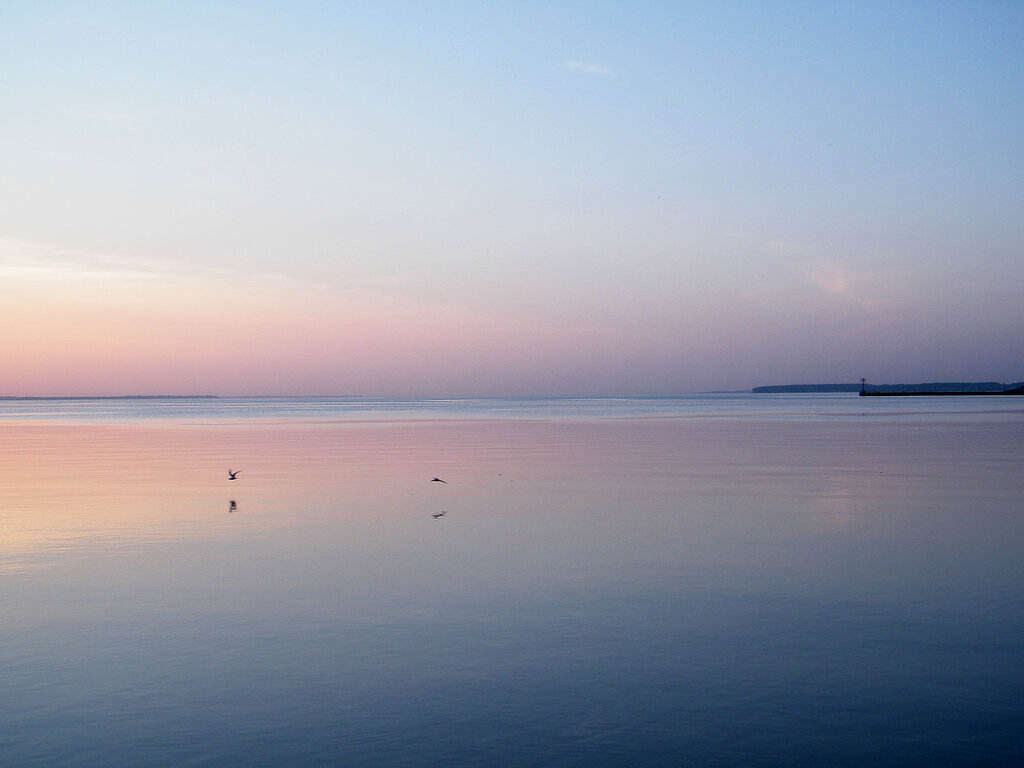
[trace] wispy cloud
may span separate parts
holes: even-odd
[[[860,271],[838,264],[823,263],[810,266],[804,271],[803,276],[807,283],[828,300],[856,309],[859,313],[857,327],[861,329],[879,329],[899,320],[900,315],[898,296],[900,292],[898,285],[892,283],[891,277],[874,271]]]
[[[86,120],[101,123],[130,123],[138,121],[138,116],[128,112],[121,112],[106,110],[99,108],[83,110],[77,113],[80,117]]]
[[[314,302],[324,297],[351,308],[360,307],[379,312],[393,312],[437,305],[418,300],[402,290],[400,285],[387,284],[369,277],[349,277],[343,280],[313,279],[286,273],[235,269],[167,259],[158,259],[82,250],[34,240],[0,236],[0,307],[4,292],[32,286],[83,286],[90,290],[103,286],[120,286],[127,290],[144,290],[155,285],[185,293],[222,292],[225,296],[270,297],[298,297]]]
[[[90,252],[34,241],[0,236],[0,269],[8,273],[36,274],[42,276],[93,276],[106,277],[130,275],[150,276],[155,275],[160,276],[169,270],[169,266],[143,260],[122,258],[113,255]]]
[[[578,60],[571,60],[563,63],[565,68],[579,73],[598,75],[612,75],[612,70],[605,65],[596,63]]]
[[[786,240],[752,240],[752,247],[765,254],[770,254],[774,263],[780,267],[778,278],[750,292],[744,298],[762,301],[774,291],[792,296],[792,291],[799,285],[833,308],[847,307],[860,313],[858,327],[880,327],[895,320],[908,280],[907,276],[894,273],[891,267],[872,267],[879,259],[873,254],[859,254],[845,250]],[[892,257],[885,261],[899,264],[900,258]]]
[[[818,265],[809,269],[806,276],[809,282],[820,291],[828,295],[851,295],[853,278],[848,269],[834,265]]]

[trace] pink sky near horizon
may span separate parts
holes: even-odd
[[[1024,64],[1024,5],[943,6],[942,14],[919,4],[779,6],[743,3],[588,3],[585,24],[573,4],[249,4],[230,1],[213,4],[5,4],[0,14],[0,396],[141,394],[461,396],[685,393],[790,383],[1024,380],[1022,304]]]
[[[807,277],[790,295],[756,294],[665,312],[621,314],[612,321],[605,315],[560,317],[556,311],[529,314],[429,301],[418,298],[267,276],[246,276],[223,270],[137,269],[113,262],[85,263],[71,259],[59,267],[4,269],[0,292],[5,318],[0,344],[5,364],[2,394],[26,396],[150,394],[283,395],[414,395],[437,396],[676,393],[824,380],[851,381],[860,377],[843,360],[859,343],[866,376],[870,363],[895,369],[912,355],[913,340],[929,327],[942,328],[938,319],[924,315],[916,319],[883,307],[865,307],[839,272]],[[906,334],[904,357],[888,361],[871,351],[872,322]],[[785,352],[800,333],[819,370],[838,372],[830,376],[807,367],[801,372]],[[960,345],[960,356],[969,361],[972,339],[945,327],[943,343]],[[771,322],[758,321],[774,303]],[[842,347],[813,338],[824,333]],[[951,372],[972,379],[967,370]]]
[[[537,378],[558,375],[558,360],[579,366],[606,344],[605,331],[539,325],[519,316],[488,316],[459,307],[412,302],[398,297],[339,290],[301,282],[216,273],[162,274],[65,269],[57,276],[28,273],[19,279],[8,271],[0,291],[6,321],[0,344],[6,362],[4,394],[53,396],[151,393],[248,395],[269,394],[399,394],[433,393],[484,394],[519,376],[524,378],[518,394],[545,387]]]

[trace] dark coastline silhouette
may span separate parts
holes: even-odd
[[[992,382],[970,383],[953,383],[945,382],[910,385],[868,385],[866,379],[862,379],[859,395],[863,397],[940,396],[985,396],[1018,395],[1024,394],[1024,383],[1007,384]]]
[[[755,387],[750,392],[757,394],[837,393],[859,393],[864,396],[906,396],[910,395],[923,396],[947,396],[1015,395],[1024,394],[1024,382],[1007,383],[993,382],[932,382],[913,384],[869,384],[863,379],[860,383],[804,384],[761,386]]]

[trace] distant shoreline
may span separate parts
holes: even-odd
[[[1014,389],[999,391],[917,391],[897,392],[875,391],[864,391],[858,394],[862,397],[898,397],[933,396],[948,397],[975,396],[1024,396],[1024,386]]]
[[[0,401],[41,400],[140,400],[165,399],[217,399],[221,396],[213,395],[122,395],[106,396],[100,395],[98,396],[0,396]]]
[[[755,387],[750,391],[755,394],[839,393],[856,393],[869,396],[907,395],[926,396],[930,395],[939,396],[964,395],[971,396],[1013,394],[1024,394],[1024,382],[1006,383],[989,381],[979,382],[927,382],[911,384],[869,384],[863,381],[859,383],[799,384],[764,386]]]

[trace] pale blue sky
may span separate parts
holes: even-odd
[[[168,391],[158,343],[142,360],[131,345],[108,349],[110,338],[143,326],[178,351],[176,388],[231,393],[504,394],[675,392],[803,381],[1021,379],[1024,335],[1024,5],[1017,3],[216,3],[0,3],[0,265],[9,297],[40,296],[7,318],[0,346],[35,349],[0,385],[0,393],[42,393],[66,347],[89,348],[134,389]],[[255,339],[224,368],[211,356],[183,353],[181,339],[222,335]],[[67,375],[91,393],[114,385],[83,357]],[[238,310],[224,317],[210,305],[220,295]],[[98,305],[106,307],[104,325],[87,332]]]

